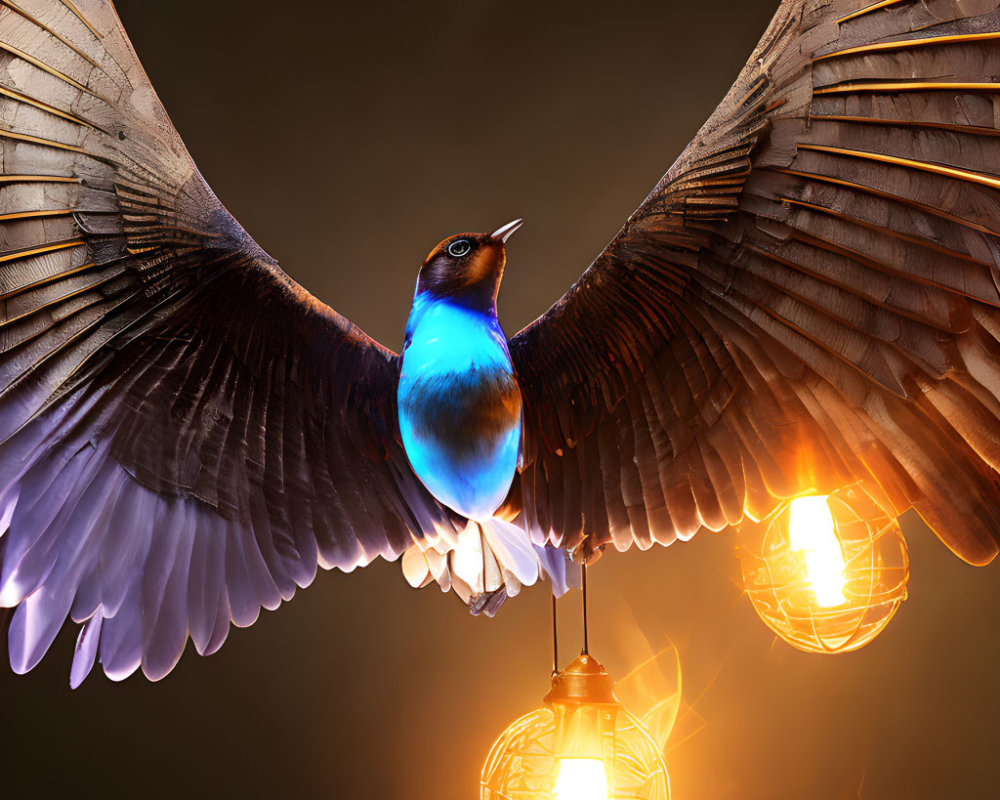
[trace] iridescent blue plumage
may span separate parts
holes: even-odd
[[[416,587],[432,579],[460,594],[474,612],[492,614],[505,598],[536,582],[541,572],[549,573],[558,592],[565,591],[563,558],[534,541],[522,521],[493,516],[507,499],[521,456],[522,411],[521,396],[504,333],[497,319],[496,300],[505,262],[504,241],[521,224],[519,219],[490,234],[463,234],[441,242],[422,265],[406,330],[397,395],[398,417],[403,446],[413,471],[437,500],[473,522],[445,545],[429,539],[416,542],[403,558],[404,575]]]
[[[398,394],[399,420],[404,448],[415,472],[435,498],[474,521],[489,519],[507,496],[518,463],[521,435],[520,395],[514,375],[505,337],[496,316],[495,303],[478,308],[459,297],[437,296],[435,291],[418,289],[407,325]]]
[[[471,520],[490,520],[509,492],[520,457],[521,427],[521,399],[505,336],[497,319],[496,299],[505,263],[504,241],[521,224],[518,220],[491,234],[464,234],[445,240],[433,249],[421,268],[406,331],[397,396],[400,429],[405,452],[416,475],[439,501]]]

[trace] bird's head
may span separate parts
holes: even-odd
[[[505,264],[505,242],[524,222],[519,219],[506,224],[490,234],[466,233],[455,235],[440,242],[430,253],[422,265],[417,281],[417,294],[428,292],[434,297],[448,299],[484,312],[495,308],[496,299]]]

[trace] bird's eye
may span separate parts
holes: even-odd
[[[451,242],[447,249],[450,256],[460,258],[468,254],[472,248],[471,244],[468,240],[462,239]]]

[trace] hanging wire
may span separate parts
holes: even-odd
[[[552,675],[555,676],[559,670],[558,645],[557,608],[557,596],[553,593],[551,597],[552,636],[553,656],[553,664]]]
[[[581,567],[582,613],[583,643],[580,655],[589,655],[589,632],[588,609],[588,577],[587,566],[584,562]],[[551,674],[556,675],[559,671],[557,599],[553,593],[551,601],[552,637],[553,670]]]

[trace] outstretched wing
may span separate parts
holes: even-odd
[[[786,0],[729,95],[605,251],[564,297],[509,343],[524,397],[527,453],[515,502],[556,541],[588,553],[610,541],[618,548],[663,544],[769,512],[780,498],[864,480],[897,513],[913,505],[947,545],[968,562],[985,563],[997,554],[1000,537],[1000,300],[997,285],[1000,244],[1000,17],[996,2],[939,0]]]
[[[395,406],[398,359],[294,283],[229,216],[201,178],[142,71],[109,1],[19,0],[0,5],[0,583],[0,606],[15,607],[9,634],[10,663],[19,673],[34,667],[68,616],[82,625],[71,682],[83,680],[98,654],[108,675],[120,680],[141,665],[151,679],[165,675],[180,657],[189,634],[201,654],[221,647],[231,622],[244,627],[313,580],[317,565],[350,570],[380,555],[393,559],[423,532],[453,528],[451,516],[418,484],[398,443]]]

